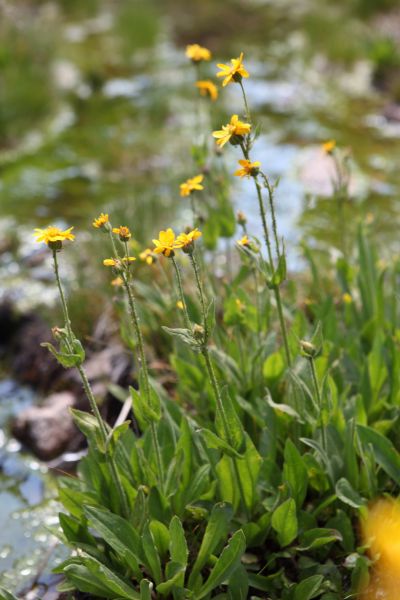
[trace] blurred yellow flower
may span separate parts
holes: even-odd
[[[107,214],[102,213],[98,216],[100,217],[95,218],[92,224],[94,228],[102,228],[105,224],[109,222],[109,215]]]
[[[237,244],[240,246],[245,247],[250,247],[250,241],[247,235],[245,235],[239,240],[237,240]]]
[[[73,227],[63,231],[58,228],[53,226],[50,226],[45,229],[40,229],[38,228],[34,229],[37,243],[43,242],[50,246],[56,243],[61,243],[66,240],[74,241],[75,235],[71,233]]]
[[[322,144],[323,151],[324,150],[327,154],[331,154],[332,153],[336,146],[336,141],[334,140],[329,140]]]
[[[351,304],[353,300],[352,295],[348,293],[347,292],[342,295],[342,299],[345,304]]]
[[[108,267],[110,266],[112,267],[117,266],[118,262],[118,261],[112,258],[108,258],[110,259],[104,259],[103,261],[103,265]]]
[[[246,159],[243,159],[238,161],[242,168],[235,171],[234,175],[242,178],[257,175],[258,171],[261,164],[259,161],[252,162]]]
[[[152,239],[155,246],[154,251],[156,253],[162,253],[165,257],[170,257],[174,256],[174,250],[180,248],[181,246],[175,238],[175,234],[171,228],[166,229],[159,232],[159,239]]]
[[[230,122],[226,125],[222,126],[222,130],[217,130],[212,133],[213,137],[217,139],[217,145],[222,147],[234,136],[241,136],[245,135],[249,133],[251,129],[251,125],[243,122],[239,120],[238,115],[232,115]]]
[[[121,241],[128,241],[131,237],[131,233],[128,227],[124,226],[120,226],[119,228],[114,228],[112,229],[113,233],[119,235]]]
[[[184,233],[179,234],[176,241],[183,250],[185,250],[192,246],[195,240],[202,236],[202,232],[200,232],[196,227],[195,229],[187,233],[182,232]]]
[[[176,303],[177,308],[181,310],[185,309],[184,308],[183,302],[180,300],[179,299]]]
[[[361,600],[375,600],[379,598],[386,600],[398,600],[400,587],[400,502],[394,499],[382,498],[369,509],[365,518],[361,524],[363,543],[370,545],[369,552],[372,559],[376,561],[371,572],[370,583],[360,596]]]
[[[123,279],[119,276],[118,276],[111,281],[111,285],[115,287],[119,287],[123,285]]]
[[[204,179],[204,175],[200,174],[196,176],[185,181],[184,183],[180,184],[180,194],[182,197],[189,196],[193,190],[194,191],[202,190],[205,188],[201,184]]]
[[[242,77],[247,78],[249,77],[249,74],[242,64],[243,58],[243,51],[239,57],[231,60],[231,64],[217,64],[217,67],[222,70],[217,73],[217,77],[224,77],[222,84],[223,87],[234,81],[235,82],[241,82]]]
[[[143,261],[147,263],[149,265],[153,264],[154,260],[153,252],[151,249],[147,248],[139,254],[139,258]]]
[[[195,85],[199,90],[201,96],[206,96],[208,95],[212,101],[216,101],[218,97],[218,90],[215,84],[210,80],[200,80],[195,83]]]
[[[190,59],[195,62],[205,61],[209,61],[211,58],[211,54],[210,50],[197,44],[186,45],[186,56]]]

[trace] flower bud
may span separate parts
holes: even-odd
[[[193,336],[198,340],[203,340],[205,331],[204,332],[204,328],[201,325],[197,324],[195,324],[193,328]]]
[[[301,342],[300,340],[300,345],[303,356],[307,357],[308,358],[314,358],[318,355],[318,350],[316,346],[312,343],[308,341],[302,340]]]

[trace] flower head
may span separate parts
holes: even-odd
[[[194,246],[194,241],[203,235],[196,227],[195,229],[190,231],[186,233],[184,232],[178,235],[177,242],[184,252],[189,253],[193,252]]]
[[[181,244],[175,239],[175,234],[171,228],[166,229],[168,230],[160,230],[158,239],[152,239],[155,246],[154,251],[156,254],[160,253],[167,257],[174,257],[174,250],[180,248]]]
[[[139,254],[139,258],[147,264],[149,265],[153,264],[153,263],[155,259],[153,253],[153,252],[151,249],[147,248]]]
[[[131,233],[128,227],[124,226],[120,226],[119,228],[114,228],[112,229],[113,233],[119,235],[121,241],[125,242],[129,240],[131,237]]]
[[[195,83],[195,85],[199,90],[201,96],[209,96],[212,101],[216,101],[218,97],[218,90],[215,84],[210,80],[200,80]]]
[[[100,217],[95,218],[92,224],[94,228],[102,228],[106,225],[105,224],[109,222],[109,215],[107,214],[102,213],[98,216]]]
[[[137,259],[134,257],[129,257],[124,257],[121,259],[117,259],[113,258],[105,259],[103,261],[103,265],[105,266],[112,267],[116,267],[118,268],[122,266],[122,264],[128,265],[129,264],[135,261]]]
[[[123,284],[123,279],[119,276],[118,276],[111,281],[111,285],[114,287],[121,287]]]
[[[242,136],[250,133],[251,128],[251,124],[245,123],[239,120],[238,115],[232,115],[230,122],[226,125],[222,126],[222,130],[218,130],[213,132],[213,137],[217,139],[217,145],[222,147],[235,136]]]
[[[328,154],[332,154],[332,153],[336,146],[336,141],[332,139],[333,140],[329,140],[322,144],[322,147],[325,153],[326,152]]]
[[[45,229],[36,228],[35,231],[36,240],[35,241],[39,243],[42,242],[46,243],[50,248],[54,250],[58,250],[62,248],[62,242],[66,240],[74,241],[75,235],[71,233],[73,227],[68,228],[67,230],[63,231],[58,228],[53,226],[50,226]]]
[[[235,82],[241,82],[242,77],[247,78],[249,77],[249,74],[243,65],[243,51],[239,57],[231,60],[231,64],[218,64],[217,67],[222,70],[217,73],[217,77],[224,77],[222,84],[223,88],[230,83]]]
[[[202,190],[205,188],[201,184],[204,178],[204,175],[200,174],[196,176],[185,181],[184,183],[180,184],[180,194],[182,197],[189,196],[193,191]]]
[[[237,240],[237,244],[242,247],[250,247],[251,243],[247,235],[245,235],[239,240]]]
[[[210,50],[197,44],[186,45],[186,56],[194,62],[207,61],[211,60],[211,54]]]
[[[368,511],[366,517],[362,523],[363,542],[370,545],[369,551],[371,558],[375,560],[374,569],[371,574],[371,581],[361,597],[364,600],[372,600],[376,598],[384,598],[388,600],[394,600],[398,598],[400,579],[399,575],[400,571],[400,503],[396,500],[384,498],[377,501]]]
[[[242,227],[246,225],[247,221],[247,217],[246,216],[242,211],[238,211],[236,216],[237,222],[238,224],[242,226]]]
[[[257,175],[259,168],[261,164],[259,161],[252,162],[246,159],[242,159],[237,162],[241,165],[241,168],[235,171],[234,175],[242,178],[244,177],[248,177]]]

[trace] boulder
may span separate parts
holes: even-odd
[[[69,409],[76,404],[76,398],[73,393],[66,391],[49,395],[42,405],[30,407],[22,411],[11,424],[11,430],[13,435],[33,452],[40,460],[50,461],[64,452],[75,450],[83,444],[83,437],[74,424]]]

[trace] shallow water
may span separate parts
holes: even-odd
[[[285,236],[291,269],[303,266],[298,243],[305,237],[315,246],[329,251],[340,245],[340,218],[333,202],[328,198],[331,187],[331,163],[321,150],[321,142],[331,138],[352,149],[352,201],[345,209],[350,228],[368,217],[377,239],[385,242],[381,251],[397,251],[400,178],[400,123],[388,121],[382,113],[390,98],[378,93],[371,84],[372,65],[365,56],[365,41],[371,33],[369,26],[348,14],[346,1],[334,4],[317,0],[276,1],[247,1],[240,16],[235,3],[218,1],[120,2],[105,1],[28,3],[5,1],[0,35],[5,92],[0,97],[0,297],[11,296],[22,309],[53,300],[55,291],[48,284],[52,269],[45,259],[32,269],[28,262],[36,256],[31,235],[32,228],[54,222],[74,226],[86,243],[90,242],[89,223],[101,210],[112,210],[116,221],[128,221],[142,243],[151,238],[160,225],[183,224],[187,215],[178,199],[178,183],[194,173],[188,149],[195,136],[209,135],[194,128],[198,102],[192,88],[195,75],[183,54],[186,43],[201,41],[215,52],[215,62],[224,61],[244,50],[251,78],[245,83],[253,114],[262,128],[253,153],[272,178],[281,178],[276,197],[280,231]],[[54,541],[45,527],[55,525],[57,508],[45,466],[20,452],[19,446],[4,433],[1,442],[0,557],[2,561],[0,584],[15,590],[31,583],[44,553]],[[12,413],[36,400],[30,392],[7,380],[0,383],[0,424],[4,425]],[[235,205],[249,216],[249,231],[259,236],[260,230],[251,182],[235,182]],[[228,120],[229,114],[242,111],[240,89],[229,85],[213,112],[210,131]],[[236,168],[236,150],[227,149],[223,159],[231,172]],[[214,76],[214,60],[208,71]]]

